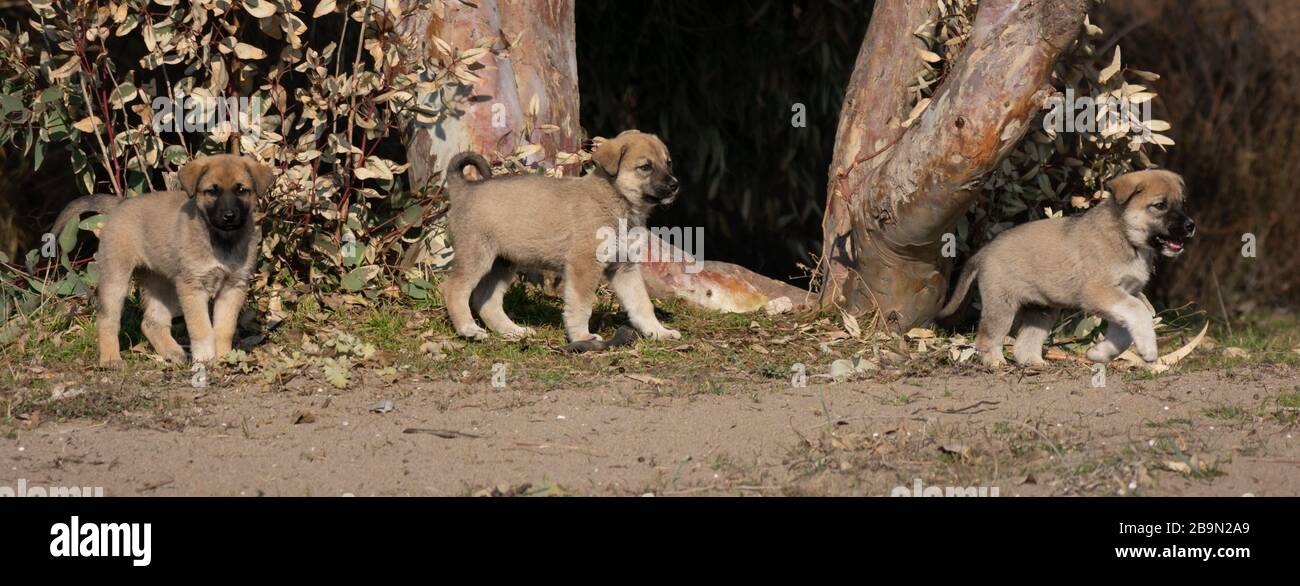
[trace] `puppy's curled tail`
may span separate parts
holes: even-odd
[[[449,185],[463,185],[469,181],[464,174],[464,169],[467,165],[471,165],[475,168],[482,180],[489,180],[492,176],[491,169],[487,160],[480,155],[471,151],[464,151],[452,157],[446,171]]]
[[[959,278],[957,286],[948,302],[936,316],[940,318],[945,318],[956,312],[961,306],[968,294],[972,283],[979,273],[982,258],[982,254],[978,253],[965,265],[962,273]]]
[[[57,235],[61,234],[66,224],[71,221],[79,218],[81,214],[88,212],[109,213],[123,201],[120,197],[110,195],[89,195],[73,200],[63,209],[57,218],[53,228],[53,234]]]
[[[611,340],[604,340],[602,341],[592,340],[570,343],[565,348],[566,352],[579,353],[594,351],[602,351],[614,347],[628,345],[632,344],[639,338],[639,334],[633,329],[625,325],[618,328],[614,336]]]

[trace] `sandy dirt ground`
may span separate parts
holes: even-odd
[[[949,368],[918,378],[880,376],[836,384],[816,379],[802,389],[775,377],[704,392],[684,392],[672,378],[638,380],[616,374],[546,388],[526,382],[495,389],[489,381],[368,381],[344,392],[301,378],[282,389],[245,385],[238,376],[220,378],[204,389],[191,388],[182,372],[138,383],[106,375],[90,385],[99,392],[146,396],[152,406],[110,417],[23,422],[0,441],[0,485],[101,486],[111,495],[889,495],[899,489],[982,487],[999,495],[1300,495],[1300,432],[1293,403],[1300,388],[1295,367],[1259,365],[1148,377],[1111,376],[1104,388],[1093,388],[1088,368],[1075,364],[1033,372]],[[391,412],[373,410],[381,400],[393,401]]]

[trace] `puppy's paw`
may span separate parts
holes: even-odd
[[[476,341],[485,341],[490,338],[490,334],[484,329],[476,325],[474,325],[469,327],[458,329],[457,334],[464,338]]]
[[[111,356],[101,356],[98,361],[98,365],[102,368],[117,368],[122,366],[125,364],[119,355],[113,355]]]
[[[1001,351],[992,351],[981,354],[981,360],[982,364],[987,367],[998,367],[1006,365],[1006,360]]]
[[[1086,353],[1086,356],[1090,361],[1098,363],[1108,363],[1115,357],[1116,353],[1113,353],[1112,348],[1106,348],[1099,345],[1091,347]]]
[[[212,361],[216,357],[215,348],[215,342],[211,339],[206,339],[193,342],[191,347],[192,355],[192,362],[199,363],[207,363]]]
[[[676,340],[682,337],[679,331],[661,327],[656,330],[651,330],[642,334],[649,338],[658,341],[669,340]]]
[[[1041,355],[1037,356],[1018,356],[1016,358],[1016,362],[1021,366],[1045,366],[1047,363]]]
[[[536,332],[532,327],[526,327],[516,326],[512,329],[499,332],[503,337],[510,339],[520,339],[534,336]]]
[[[1155,364],[1159,359],[1158,349],[1154,346],[1147,348],[1138,348],[1138,354],[1143,360],[1149,364]]]

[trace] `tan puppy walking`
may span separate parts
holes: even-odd
[[[1107,184],[1113,196],[1080,216],[1033,221],[1005,231],[979,251],[967,264],[954,293],[938,317],[945,317],[957,311],[976,278],[981,292],[982,310],[976,346],[985,365],[1003,365],[1003,340],[1018,317],[1020,324],[1012,354],[1021,365],[1043,365],[1042,345],[1050,333],[1061,308],[1078,308],[1100,315],[1109,322],[1105,338],[1086,353],[1095,362],[1108,362],[1134,344],[1142,359],[1152,363],[1159,358],[1152,316],[1137,295],[1151,279],[1156,254],[1174,258],[1182,253],[1185,241],[1194,235],[1195,223],[1184,213],[1185,187],[1180,176],[1168,171],[1152,170],[1124,174]]]
[[[628,229],[645,226],[646,217],[655,206],[671,203],[679,191],[679,183],[672,173],[670,152],[657,136],[629,130],[601,144],[594,152],[595,171],[580,178],[551,178],[536,176],[492,177],[486,159],[469,151],[453,157],[448,168],[449,226],[455,251],[454,266],[442,289],[454,329],[463,337],[482,340],[490,335],[473,320],[471,305],[490,330],[506,337],[521,337],[534,333],[510,320],[503,308],[503,298],[518,268],[556,270],[564,275],[564,323],[567,339],[579,349],[598,349],[601,338],[590,333],[589,324],[597,288],[603,278],[608,280],[639,334],[658,340],[680,338],[680,333],[660,325],[636,262],[613,262],[598,257],[601,229],[614,230],[624,221]],[[473,165],[484,180],[470,183],[463,175],[465,165]]]

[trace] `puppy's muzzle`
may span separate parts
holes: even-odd
[[[1159,235],[1155,236],[1155,241],[1159,245],[1161,253],[1166,256],[1175,257],[1181,254],[1185,248],[1185,241],[1193,237],[1196,230],[1196,224],[1191,218],[1183,215],[1181,221],[1175,220],[1175,230],[1171,230],[1169,235]]]
[[[646,198],[651,203],[658,205],[671,203],[680,192],[680,182],[676,177],[669,176],[667,180],[655,188],[654,195],[647,195]]]

